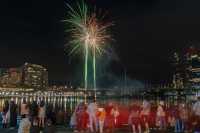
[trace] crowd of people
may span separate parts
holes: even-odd
[[[159,131],[163,133],[165,132],[172,133],[181,133],[185,132],[192,133],[200,133],[200,96],[195,103],[191,104],[180,101],[172,104],[162,101],[140,100],[133,99],[130,103],[126,105],[118,103],[113,101],[101,102],[97,102],[94,100],[88,103],[83,103],[78,104],[72,113],[66,112],[61,109],[54,110],[51,105],[48,105],[42,100],[38,102],[34,101],[30,103],[26,102],[26,100],[23,100],[20,105],[16,105],[14,101],[6,102],[4,107],[1,113],[0,118],[2,128],[18,127],[18,133],[38,133],[42,130],[48,133],[55,133],[55,124],[64,124],[74,130],[74,132],[85,133],[114,133],[120,129],[126,129],[122,132],[143,133],[155,132]]]
[[[39,133],[40,131],[44,131],[47,133],[54,133],[55,131],[55,125],[58,124],[69,123],[70,117],[70,113],[66,111],[65,111],[58,107],[54,108],[53,107],[52,105],[48,105],[43,101],[42,100],[38,101],[27,102],[24,98],[20,105],[15,104],[14,100],[9,102],[7,101],[6,100],[3,109],[0,115],[0,126],[3,128],[18,128],[18,133]]]
[[[126,132],[139,133],[160,132],[165,133],[163,132],[172,133],[200,133],[200,96],[196,102],[192,104],[182,102],[180,101],[175,104],[171,104],[160,101],[134,100],[127,106],[116,103],[111,101],[105,104],[99,103],[95,101],[89,104],[81,103],[77,106],[74,112],[71,117],[70,125],[74,130],[74,132],[91,133],[114,133],[116,130],[124,128],[129,130]]]

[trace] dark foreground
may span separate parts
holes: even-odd
[[[72,133],[72,130],[64,127],[65,126],[59,126],[55,127],[55,129],[56,133]],[[4,129],[0,128],[0,133],[17,133],[17,129],[10,128]],[[49,133],[49,130],[48,129],[44,130],[46,129],[42,130],[41,131],[40,129],[41,133]]]
[[[56,128],[55,126],[56,133],[74,133],[72,130],[63,126],[57,126]],[[1,133],[17,133],[17,129],[10,129],[12,128],[2,129],[1,127],[0,132]],[[168,129],[167,131],[162,131],[154,130],[152,129],[150,133],[173,133],[173,130]],[[132,133],[126,129],[116,129],[115,133]],[[49,133],[49,131],[41,130],[41,133]]]

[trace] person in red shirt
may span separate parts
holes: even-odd
[[[108,102],[110,103],[106,106],[105,111],[106,111],[105,126],[106,128],[108,133],[114,133],[115,118],[112,112],[114,107],[112,102]]]
[[[87,112],[87,107],[88,106],[84,105],[83,109],[80,113],[79,111],[80,115],[79,113],[78,126],[78,130],[81,132],[85,133],[88,129],[89,120],[89,116]]]

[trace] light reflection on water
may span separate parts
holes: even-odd
[[[18,105],[20,105],[20,102],[21,104],[24,98],[28,103],[30,103],[34,100],[35,102],[36,100],[38,104],[41,101],[45,101],[46,105],[52,105],[53,107],[53,109],[60,109],[65,111],[69,111],[72,112],[78,103],[82,102],[84,101],[82,97],[69,97],[65,96],[53,97],[46,97],[48,96],[42,97],[38,97],[35,96],[31,97],[23,97],[25,98],[21,97],[0,97],[0,111],[3,111],[3,107],[4,107],[6,101],[13,101]]]
[[[8,96],[0,95],[0,111],[2,111],[5,103],[7,101],[14,101],[18,106],[19,108],[20,102],[21,104],[24,98],[27,102],[31,103],[34,101],[36,101],[38,103],[43,100],[44,101],[46,105],[50,105],[52,106],[54,110],[61,109],[61,110],[69,112],[73,112],[78,103],[84,102],[84,97],[83,95],[75,94],[77,93],[70,95],[63,95],[61,94],[56,96],[51,94],[38,94],[40,95],[34,94],[27,94],[23,93],[23,94]],[[131,98],[126,97],[122,98],[114,98],[111,96],[107,96],[107,97],[103,95],[99,95],[97,98],[97,102],[104,104],[108,103],[108,101],[113,101],[118,102],[118,103],[123,105],[127,105],[132,101]],[[92,99],[90,98],[86,101],[89,103]]]

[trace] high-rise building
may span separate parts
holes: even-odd
[[[173,60],[174,73],[173,76],[173,84],[174,88],[183,88],[183,87],[184,83],[183,85],[184,77],[184,67],[182,65],[181,57],[178,53],[174,53]]]
[[[17,86],[31,87],[37,89],[46,89],[48,86],[48,73],[47,69],[40,65],[33,64],[27,63],[26,62],[23,66],[16,68],[14,68],[0,69],[0,86],[5,87],[19,87]]]
[[[37,89],[44,89],[48,87],[48,73],[47,69],[42,66],[34,64],[25,63],[25,65],[23,67],[23,79],[24,85],[31,87],[33,87]]]
[[[12,86],[18,86],[22,84],[22,71],[21,67],[17,68],[12,68],[8,69],[9,77],[9,84]]]
[[[199,87],[200,83],[200,54],[198,49],[193,47],[190,47],[190,48],[187,53],[186,56],[187,66],[186,70],[187,68],[187,76],[188,82],[189,82],[193,85],[198,85]]]
[[[3,69],[3,67],[0,71],[0,82],[1,86],[6,87],[15,87],[21,85],[22,81],[22,69],[20,68],[15,68]]]
[[[177,53],[174,54],[174,58],[173,63],[175,67],[174,71],[173,82],[175,85],[176,83],[175,87],[178,83],[180,86],[180,82],[183,86],[184,85],[200,86],[200,51],[196,48],[194,46],[190,46],[184,53],[178,55]]]

